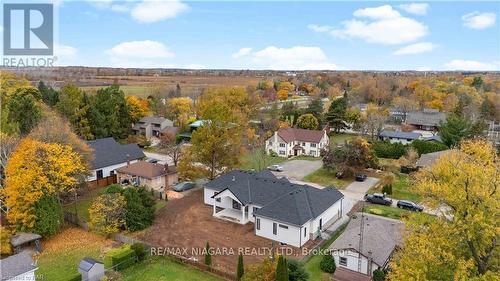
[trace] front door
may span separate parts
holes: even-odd
[[[294,156],[298,156],[298,151],[296,148],[294,151]]]
[[[319,222],[319,229],[322,230],[322,219],[320,219]]]

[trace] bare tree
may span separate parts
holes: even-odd
[[[177,143],[176,140],[175,136],[176,135],[171,132],[165,132],[160,138],[160,142],[158,146],[162,152],[171,157],[173,161],[176,167],[182,155],[182,144]]]
[[[11,154],[16,148],[20,141],[18,137],[14,136],[10,136],[0,132],[0,185],[3,185],[4,173],[7,163],[8,160]]]

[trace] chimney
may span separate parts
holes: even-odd
[[[126,154],[127,162],[127,166],[131,165],[130,164],[130,155],[128,154]]]

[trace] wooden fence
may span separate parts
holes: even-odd
[[[226,272],[218,269],[213,268],[202,263],[198,261],[190,259],[184,256],[176,255],[172,253],[169,253],[164,255],[168,257],[174,261],[181,264],[187,264],[195,267],[203,271],[211,273],[226,280],[233,281],[237,281],[238,279],[236,275],[231,273]],[[139,243],[143,244],[148,251],[148,254],[151,254],[151,250],[154,246],[143,241],[118,233],[111,236],[114,240],[122,243],[129,244]]]
[[[110,175],[110,176],[99,179],[92,181],[90,181],[86,183],[88,188],[91,189],[103,187],[105,187],[111,184],[117,183],[117,176],[115,175]]]

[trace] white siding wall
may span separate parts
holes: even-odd
[[[110,172],[115,170],[121,167],[123,167],[127,165],[127,162],[123,162],[118,164],[105,167],[98,169],[92,170],[92,175],[88,177],[87,176],[87,181],[92,181],[97,179],[96,175],[96,171],[98,170],[102,170],[103,172],[103,177],[107,177],[110,176]],[[136,162],[139,160],[131,160],[130,162],[131,164]]]
[[[288,157],[294,155],[293,147],[297,144],[301,146],[305,151],[302,155],[308,155],[316,157],[319,157],[321,149],[328,147],[329,143],[329,139],[325,131],[323,138],[318,143],[314,143],[316,147],[312,147],[310,142],[294,141],[287,143],[277,135],[276,131],[275,134],[266,141],[266,153],[269,154],[269,150],[275,151],[277,155],[281,157]],[[285,147],[280,147],[280,143],[285,144]],[[280,151],[284,151],[285,154],[280,154]]]
[[[10,276],[6,277],[8,278],[11,277],[10,279],[6,279],[4,280],[11,281],[17,281],[21,280],[26,281],[34,281],[36,280],[35,275],[35,270],[32,270],[14,277]]]
[[[320,219],[322,219],[322,227],[324,231],[325,227],[325,226],[329,226],[326,224],[329,223],[332,219],[336,220],[340,217],[337,216],[342,212],[341,208],[342,206],[342,202],[343,198],[334,204],[323,213],[319,216],[312,220],[310,224],[310,232],[314,234],[315,234],[318,229]]]
[[[301,241],[301,228],[284,223],[277,222],[270,219],[261,217],[257,217],[260,221],[260,231],[255,226],[256,235],[280,242],[285,243],[292,246],[298,247],[302,246],[305,242]],[[275,236],[273,233],[273,223],[277,224],[277,233]],[[279,227],[280,224],[288,226],[288,229],[286,229]]]
[[[368,273],[369,268],[368,267],[368,263],[369,263],[368,259],[364,256],[359,257],[359,256],[358,252],[345,249],[347,250],[340,250],[337,252],[333,254],[336,265],[341,267],[347,268],[351,270],[365,274],[369,275],[368,274],[372,275],[373,271],[375,271],[378,267],[377,263],[371,262],[371,269],[370,273]],[[341,265],[340,266],[339,260],[340,262],[340,257],[345,257],[347,260],[347,266]],[[358,262],[360,258],[361,260],[361,269],[362,270],[358,271]]]
[[[205,204],[213,206],[215,203],[216,202],[215,199],[211,198],[217,191],[208,188],[204,188],[204,202]]]

